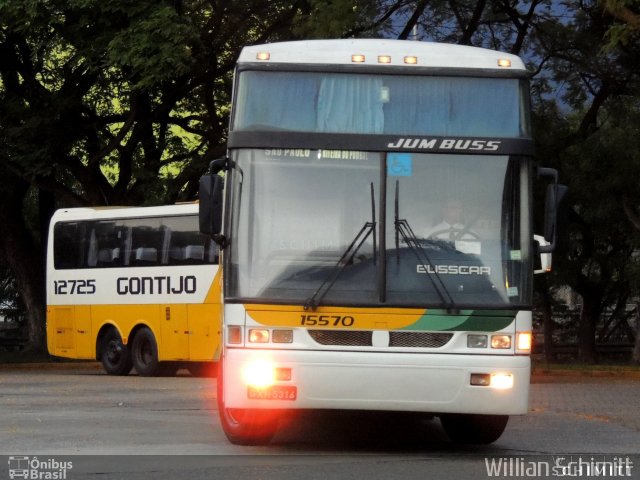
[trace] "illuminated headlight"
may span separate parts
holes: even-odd
[[[265,329],[250,329],[248,335],[249,343],[269,343],[269,330]]]
[[[532,336],[531,332],[518,332],[517,335],[517,349],[521,351],[530,351],[532,347]]]
[[[484,387],[489,387],[497,389],[508,389],[512,388],[514,382],[512,373],[495,373],[491,374],[485,373],[472,373],[470,377],[470,385]]]
[[[467,337],[467,348],[487,348],[488,343],[488,339],[487,335],[469,334]]]
[[[490,387],[498,389],[509,389],[513,388],[514,380],[512,374],[508,373],[495,373],[491,374]]]
[[[276,378],[276,372],[274,366],[270,361],[264,360],[254,360],[245,365],[242,371],[242,377],[246,385],[257,388],[265,388],[272,385]]]
[[[491,340],[491,347],[494,349],[511,349],[511,335],[492,335]]]

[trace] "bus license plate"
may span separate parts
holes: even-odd
[[[272,386],[267,388],[262,388],[248,387],[248,399],[265,400],[290,400],[292,401],[297,399],[297,386]]]

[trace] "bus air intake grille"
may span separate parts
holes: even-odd
[[[453,333],[428,332],[416,332],[390,331],[389,346],[392,347],[423,348],[440,348],[447,344],[453,336]]]
[[[372,346],[372,331],[353,331],[331,330],[308,330],[310,336],[318,343],[322,345],[343,346]]]

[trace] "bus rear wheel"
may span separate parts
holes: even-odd
[[[220,421],[224,432],[230,442],[237,445],[261,445],[266,444],[273,438],[278,426],[278,412],[274,410],[246,409],[231,409],[226,407],[224,401],[224,389],[223,360],[221,359],[218,366],[217,391],[217,399]]]
[[[110,328],[103,337],[100,349],[100,359],[104,369],[108,374],[124,376],[129,374],[132,368],[132,362],[130,352],[126,345],[123,344],[121,336],[115,328]]]
[[[131,356],[134,368],[140,376],[155,376],[159,371],[159,367],[157,343],[153,334],[149,328],[143,327],[136,333],[131,346]]]
[[[494,442],[501,436],[505,429],[509,418],[507,415],[456,414],[447,414],[440,417],[441,424],[447,435],[453,442],[464,444],[489,444]]]

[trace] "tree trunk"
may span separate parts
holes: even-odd
[[[0,228],[3,233],[0,237],[0,252],[4,257],[7,264],[15,276],[17,285],[26,310],[28,336],[29,344],[27,349],[37,353],[46,353],[46,334],[45,327],[46,323],[45,306],[45,266],[41,259],[41,251],[28,230],[24,217],[23,201],[28,190],[28,183],[10,175],[11,179],[6,179],[0,200],[3,206],[0,210]]]
[[[541,293],[543,317],[544,347],[545,358],[546,362],[551,363],[556,360],[553,341],[553,336],[555,324],[552,316],[551,297],[549,290],[545,287]]]
[[[635,342],[633,351],[632,356],[632,363],[636,364],[640,364],[640,302],[636,302],[636,323]]]
[[[602,308],[601,303],[601,296],[597,294],[592,293],[587,295],[583,295],[583,303],[580,315],[580,320],[578,334],[578,360],[585,363],[592,364],[596,363],[597,359],[596,342],[596,326],[600,316]]]

